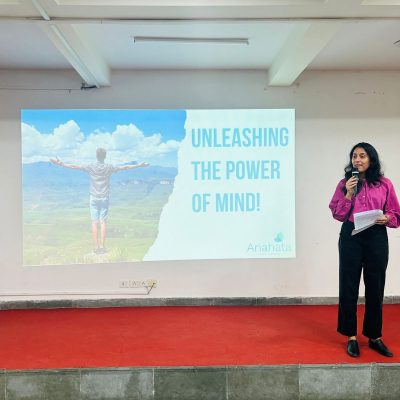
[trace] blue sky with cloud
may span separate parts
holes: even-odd
[[[177,167],[177,152],[185,134],[184,127],[186,116],[185,110],[21,110],[22,158],[23,163],[29,163],[49,160],[49,158],[58,157],[63,161],[77,163],[89,163],[94,161],[96,147],[103,147],[107,149],[107,161],[116,164],[126,163],[132,161],[147,161],[154,165],[171,166]]]

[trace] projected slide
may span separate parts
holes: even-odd
[[[295,213],[294,178],[295,121],[293,109],[275,110],[22,110],[23,218],[24,237],[23,246],[24,265],[56,265],[168,260],[295,257]]]

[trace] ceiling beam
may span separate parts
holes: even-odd
[[[99,87],[104,86],[110,86],[110,69],[104,59],[99,55],[91,44],[89,38],[85,37],[83,33],[78,33],[71,25],[63,23],[56,23],[52,20],[47,23],[40,23],[41,27],[57,48],[71,64],[84,81],[86,85]]]
[[[39,0],[31,0],[32,2],[32,3],[43,19],[47,21],[50,21],[50,18],[48,14],[42,5]]]
[[[60,23],[52,20],[40,0],[31,0],[31,2],[43,19],[44,23],[39,23],[43,30],[57,48],[71,64],[84,81],[85,86],[93,86],[97,87],[110,85],[110,70],[104,59],[95,51],[88,38],[83,34],[77,32],[72,25],[66,22]]]
[[[295,28],[277,55],[268,71],[269,86],[290,86],[305,69],[309,64],[337,33],[341,27],[341,23],[335,22],[320,22],[316,23],[304,23]]]

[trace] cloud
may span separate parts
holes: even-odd
[[[41,133],[33,126],[22,122],[22,153],[23,163],[28,163],[40,161],[47,161],[51,158],[57,157],[63,161],[78,164],[92,163],[95,159],[96,148],[101,147],[107,149],[107,161],[116,164],[122,164],[132,161],[148,161],[154,163],[161,161],[176,164],[176,153],[179,148],[180,142],[173,140],[163,141],[161,132],[146,136],[133,124],[125,125],[117,125],[113,132],[104,132],[94,131],[85,137],[77,123],[72,120],[60,125],[50,134]]]

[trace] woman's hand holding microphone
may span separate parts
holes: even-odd
[[[351,200],[355,193],[355,189],[357,185],[358,181],[358,178],[354,176],[351,176],[347,181],[345,187],[346,185],[346,188],[347,192],[345,197],[350,200]]]

